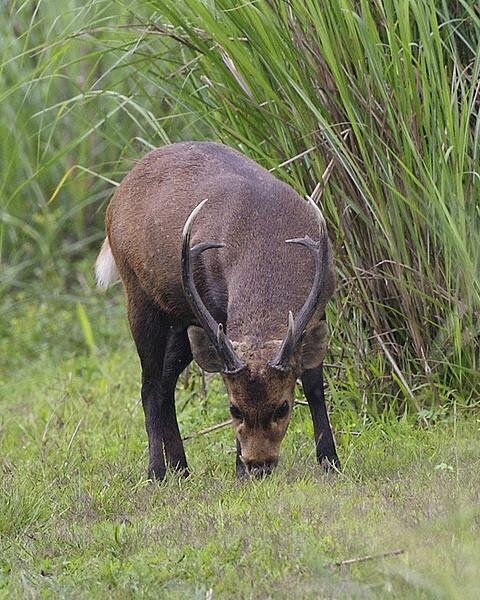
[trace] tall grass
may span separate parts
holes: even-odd
[[[312,193],[332,156],[337,165],[321,200],[335,245],[338,291],[331,309],[332,362],[347,366],[336,386],[358,387],[358,398],[373,404],[380,398],[428,410],[440,402],[473,403],[480,397],[480,206],[479,135],[480,16],[468,1],[372,0],[261,0],[250,2],[231,0],[160,0],[120,2],[70,0],[61,14],[52,3],[4,3],[1,8],[0,185],[2,285],[5,291],[49,270],[60,272],[59,282],[70,277],[72,260],[89,252],[101,236],[102,205],[135,157],[172,139],[213,138],[238,147],[303,193]]]
[[[105,0],[69,0],[60,7],[52,2],[3,2],[0,8],[0,253],[1,264],[0,287],[22,286],[33,276],[62,268],[61,279],[69,276],[69,262],[81,255],[101,237],[100,225],[102,220],[99,208],[135,157],[153,147],[170,141],[169,107],[158,96],[158,86],[151,86],[145,74],[149,70],[142,55],[142,48],[149,48],[148,32],[142,25],[141,6],[134,17],[128,8]],[[169,66],[173,41],[157,36],[154,41],[156,58]],[[163,111],[163,120],[151,111],[153,106]]]
[[[182,2],[152,0],[195,50],[190,50],[191,69],[178,90],[224,142],[236,144],[303,192],[312,193],[332,155],[337,164],[333,180],[322,200],[335,242],[339,283],[334,337],[342,353],[351,350],[370,371],[370,383],[374,385],[379,365],[368,356],[382,354],[403,396],[413,402],[451,393],[464,400],[479,393],[480,225],[480,174],[478,156],[480,136],[480,18],[468,2],[451,3],[434,1],[299,0],[247,2],[186,0]],[[304,156],[280,170],[276,165],[305,152]]]

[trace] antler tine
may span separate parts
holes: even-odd
[[[295,243],[301,245],[303,245],[314,251],[318,249],[320,242],[316,242],[309,237],[310,236],[306,236],[303,238],[294,238],[285,240],[286,243]]]
[[[184,226],[182,234],[183,238],[182,243],[182,254],[181,259],[182,283],[186,297],[193,311],[199,320],[209,338],[214,342],[215,340],[215,333],[218,325],[206,308],[197,291],[193,280],[192,257],[192,253],[190,248],[191,234],[194,222],[199,212],[207,201],[205,198],[190,214]]]
[[[198,243],[191,249],[190,245],[192,228],[196,217],[208,199],[204,199],[192,212],[185,223],[182,234],[183,236],[182,245],[181,268],[182,281],[184,292],[192,310],[215,348],[225,363],[225,372],[236,372],[245,366],[236,353],[231,342],[225,334],[221,323],[217,323],[206,307],[196,288],[193,275],[192,260],[197,258],[203,252],[209,249],[225,247],[223,243],[206,241]]]
[[[226,363],[228,373],[234,373],[244,368],[245,364],[237,355],[231,341],[225,333],[222,323],[219,323],[217,329],[217,346],[220,356],[224,357],[228,357],[229,362],[225,361]]]
[[[206,241],[204,242],[200,242],[193,246],[190,250],[192,258],[195,259],[203,252],[208,249],[221,248],[225,247],[225,244],[217,242],[210,242]]]
[[[289,311],[289,319],[287,332],[286,336],[283,341],[280,349],[275,359],[269,362],[270,366],[276,369],[280,370],[284,370],[286,363],[283,357],[289,357],[293,354],[295,347],[296,343],[295,338],[295,332],[296,330],[292,311]]]
[[[315,212],[319,227],[320,235],[327,235],[327,228],[325,219],[323,214],[320,208],[316,202],[309,196],[307,200],[309,204]]]
[[[318,206],[309,198],[309,204],[313,205],[315,210],[319,227],[319,241],[315,242],[308,235],[302,238],[297,238],[287,239],[285,243],[292,243],[304,246],[313,253],[315,265],[315,274],[311,289],[305,302],[294,321],[290,310],[289,312],[289,324],[287,334],[280,348],[276,358],[269,364],[273,367],[282,370],[286,368],[291,357],[308,323],[312,317],[317,307],[318,300],[329,257],[329,246],[325,220]]]

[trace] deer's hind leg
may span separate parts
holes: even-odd
[[[164,359],[162,377],[162,419],[164,450],[167,463],[170,467],[181,472],[185,475],[188,475],[187,463],[178,425],[175,406],[175,388],[179,376],[192,360],[190,345],[186,330],[176,331],[172,329],[169,333]]]
[[[128,316],[131,331],[136,345],[142,368],[142,381],[141,396],[145,417],[145,425],[148,437],[149,455],[148,474],[150,478],[160,480],[164,478],[166,470],[163,441],[163,423],[162,406],[163,402],[162,381],[163,366],[170,328],[167,317],[137,285],[133,291],[127,288]]]

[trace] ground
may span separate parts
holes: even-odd
[[[274,475],[264,481],[236,482],[234,476],[234,439],[228,428],[186,441],[186,450],[192,474],[188,480],[178,480],[172,473],[162,485],[146,481],[146,438],[139,395],[140,367],[127,329],[119,290],[108,299],[93,297],[42,302],[22,296],[4,303],[1,340],[0,491],[0,598],[100,597],[205,598],[478,598],[480,591],[477,568],[480,563],[480,452],[478,415],[462,409],[426,421],[411,413],[399,416],[388,410],[376,415],[359,415],[347,398],[335,393],[331,414],[344,470],[340,475],[324,475],[314,461],[311,423],[306,406],[297,406],[283,449],[282,462]],[[180,383],[177,402],[182,433],[187,435],[229,418],[222,383],[212,380],[205,394],[200,376],[194,371]],[[337,566],[337,562],[366,556],[370,560]],[[336,386],[333,375],[328,386]]]

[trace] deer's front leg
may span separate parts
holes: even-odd
[[[301,378],[304,392],[309,405],[313,423],[317,460],[327,471],[333,467],[340,470],[340,462],[337,455],[334,439],[327,412],[324,395],[323,369],[321,365],[315,368],[304,371]]]

